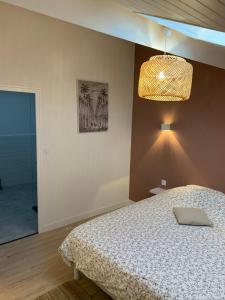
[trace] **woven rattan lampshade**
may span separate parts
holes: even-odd
[[[152,57],[147,61],[142,64],[140,72],[138,92],[140,97],[150,100],[161,101],[181,101],[188,100],[190,96],[192,82],[193,66],[184,59],[176,56],[168,55],[158,55]]]

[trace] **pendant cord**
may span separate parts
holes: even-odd
[[[164,46],[164,55],[166,55],[167,45],[167,38],[166,29],[164,29],[164,35],[165,39]]]

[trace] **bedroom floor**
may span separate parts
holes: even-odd
[[[31,208],[36,205],[36,190],[35,185],[31,184],[24,184],[8,187],[4,187],[3,190],[0,190],[0,244],[15,240],[22,237],[37,233],[38,229],[37,220],[37,213]]]
[[[32,300],[46,294],[42,299],[61,299],[53,295],[58,295],[57,291],[61,291],[65,290],[65,282],[70,282],[73,278],[73,270],[65,265],[57,251],[58,247],[70,231],[76,226],[77,226],[83,222],[78,223],[74,224],[45,233],[35,235],[0,246],[0,300]],[[73,294],[73,298],[65,298],[65,299],[94,299],[98,300],[102,299],[111,299],[102,292],[92,298],[89,294],[90,283],[89,285],[86,280],[82,280],[84,281],[79,283],[86,295],[82,298],[78,295]]]
[[[36,300],[112,300],[112,298],[106,294],[89,279],[86,277],[82,275],[82,277],[77,281],[73,280],[66,282],[60,286],[35,299]]]

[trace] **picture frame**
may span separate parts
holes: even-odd
[[[108,106],[109,90],[108,83],[84,80],[79,79],[77,82],[77,90],[78,112],[78,129],[79,133],[96,132],[103,132],[108,130]]]

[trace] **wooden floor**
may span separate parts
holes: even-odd
[[[82,274],[80,280],[74,280],[67,282],[56,288],[37,298],[34,300],[111,300],[113,299],[106,294],[90,280],[84,276]]]
[[[32,300],[60,285],[73,279],[72,269],[67,267],[63,262],[57,251],[60,244],[67,235],[77,224],[73,224],[53,231],[33,236],[0,246],[0,300]]]

